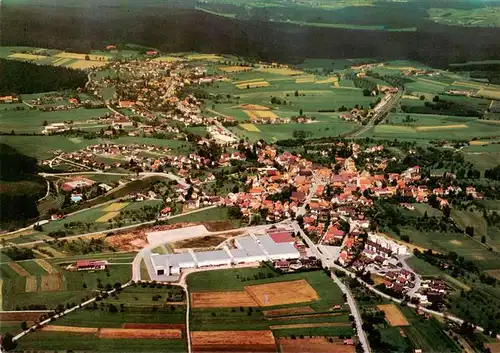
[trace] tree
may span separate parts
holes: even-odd
[[[425,96],[423,95],[421,95],[420,98],[421,101],[425,100]]]
[[[90,56],[89,55],[85,55],[85,59],[86,61],[90,61]]]
[[[26,322],[27,321],[23,321],[21,324],[21,328],[23,331],[27,330],[28,326]]]
[[[299,96],[299,92],[296,90],[294,94],[295,97],[298,97]]]
[[[371,91],[369,89],[365,88],[364,90],[363,88],[363,96],[369,96],[371,95]]]
[[[474,235],[474,227],[470,226],[469,226],[465,228],[465,233],[471,237],[475,236]]]
[[[486,239],[484,235],[481,237],[481,243],[484,243],[482,244],[486,243]]]
[[[14,349],[17,345],[15,341],[13,341],[13,335],[10,333],[5,333],[2,337],[1,342],[2,344],[2,348],[6,350],[10,350]]]
[[[303,116],[303,109],[301,108],[299,112],[299,116]]]

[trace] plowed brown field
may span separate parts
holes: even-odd
[[[211,307],[237,307],[241,306],[250,307],[258,306],[254,299],[245,291],[229,291],[225,292],[195,292],[191,293],[191,302],[194,308]]]
[[[57,291],[61,289],[62,289],[62,279],[60,274],[49,274],[51,275],[47,275],[41,276],[41,291]]]
[[[260,306],[270,306],[290,304],[315,301],[319,299],[319,297],[315,290],[311,287],[307,281],[302,279],[302,280],[291,281],[249,286],[246,286],[245,289]]]
[[[408,321],[407,320],[401,311],[393,304],[387,304],[383,305],[379,305],[377,306],[379,310],[382,310],[385,314],[386,319],[391,326],[405,326],[409,325]]]
[[[43,312],[0,312],[0,322],[17,321],[34,321],[40,318],[41,315],[46,314]],[[50,311],[46,311],[47,314]]]
[[[41,328],[42,331],[63,332],[78,333],[84,333],[93,334],[97,333],[99,329],[98,328],[88,327],[65,326],[56,325],[47,325]]]
[[[193,350],[195,352],[266,352],[276,352],[276,347],[274,337],[270,330],[260,330],[258,331],[195,331],[191,333],[191,338]]]
[[[11,269],[15,271],[19,276],[28,276],[31,274],[26,271],[26,270],[16,263],[14,262],[9,262],[8,264]]]
[[[115,339],[119,338],[134,339],[182,339],[182,334],[181,330],[177,329],[136,329],[122,328],[103,328],[99,330],[98,337],[101,338],[111,338]]]
[[[26,277],[25,292],[29,293],[32,292],[37,292],[38,288],[37,280],[37,276],[28,276]]]
[[[270,310],[263,311],[264,316],[280,316],[291,315],[300,314],[311,313],[315,311],[310,307],[296,307],[294,308],[289,308]]]

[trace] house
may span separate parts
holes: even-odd
[[[103,261],[85,260],[78,260],[76,263],[76,267],[78,271],[85,270],[102,270],[106,269],[107,261]]]
[[[345,339],[344,341],[344,345],[353,346],[354,344],[354,342],[352,338],[348,338],[350,339]]]
[[[153,50],[148,50],[147,52],[146,50],[146,55],[149,56],[155,56],[159,53],[157,51]]]

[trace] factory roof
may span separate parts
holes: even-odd
[[[268,235],[260,235],[255,238],[260,242],[261,246],[269,255],[275,254],[279,254],[294,253],[298,251],[292,244],[286,243],[275,243],[273,239]]]
[[[186,252],[186,253],[173,254],[157,255],[151,256],[151,259],[155,267],[163,266],[164,267],[170,266],[174,267],[178,267],[182,263],[191,262],[195,262],[195,261],[190,253]]]
[[[237,238],[238,243],[241,248],[246,251],[246,253],[250,256],[259,256],[264,255],[263,251],[262,250],[256,242],[251,236],[243,236],[245,237],[241,237]]]
[[[203,261],[218,260],[230,260],[230,258],[226,251],[222,250],[217,250],[215,251],[210,251],[198,252],[194,253],[197,262]]]

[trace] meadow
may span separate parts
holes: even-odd
[[[0,115],[1,131],[7,133],[13,131],[17,133],[38,133],[42,131],[43,127],[43,122],[46,121],[50,124],[53,123],[58,123],[66,121],[84,121],[103,116],[110,112],[106,108],[98,109],[90,109],[78,108],[64,111],[40,112],[42,111],[28,109],[19,111],[0,111]]]
[[[117,294],[88,307],[80,309],[52,323],[56,328],[61,326],[61,332],[39,330],[24,337],[19,343],[18,349],[32,349],[89,350],[97,352],[122,352],[125,346],[127,351],[131,350],[141,352],[182,351],[186,349],[185,333],[182,333],[182,339],[149,339],[146,345],[142,339],[122,338],[102,338],[98,329],[96,334],[90,333],[71,333],[62,331],[74,328],[87,327],[101,329],[129,327],[130,324],[138,327],[142,323],[147,324],[146,328],[159,324],[163,327],[172,327],[180,328],[183,332],[183,326],[185,322],[185,307],[182,302],[175,305],[168,305],[167,301],[170,295],[177,295],[183,291],[176,286],[164,286],[152,288],[148,286],[135,285],[125,289]],[[117,312],[111,312],[109,308],[110,304],[117,308]]]
[[[500,259],[496,253],[488,251],[488,248],[478,242],[463,234],[459,233],[445,233],[434,231],[419,231],[405,227],[401,229],[401,234],[409,236],[411,243],[425,248],[429,248],[436,251],[445,253],[454,252],[468,260],[474,261],[479,268],[486,270],[500,268]]]
[[[19,272],[13,271],[11,265],[7,263],[2,263],[0,269],[3,280],[2,292],[3,296],[2,305],[2,310],[11,310],[28,307],[32,305],[43,305],[47,308],[53,309],[60,305],[64,305],[72,303],[79,303],[81,299],[91,296],[93,290],[98,288],[99,283],[112,285],[116,282],[126,283],[131,277],[131,265],[110,265],[107,271],[87,272],[74,272],[66,270],[63,266],[56,265],[55,261],[49,260],[55,274],[51,275],[33,260],[29,260],[15,263],[25,271],[22,276]],[[106,254],[100,254],[101,258],[107,259]],[[69,258],[64,260],[66,263],[70,262]]]
[[[499,132],[486,122],[475,118],[451,116],[419,114],[390,114],[388,118],[388,124],[384,123],[378,125],[365,132],[361,137],[368,137],[386,139],[406,139],[418,141],[421,140],[444,139],[449,140],[470,140],[474,138],[481,138],[498,136]],[[406,123],[402,121],[408,115],[417,122]]]

